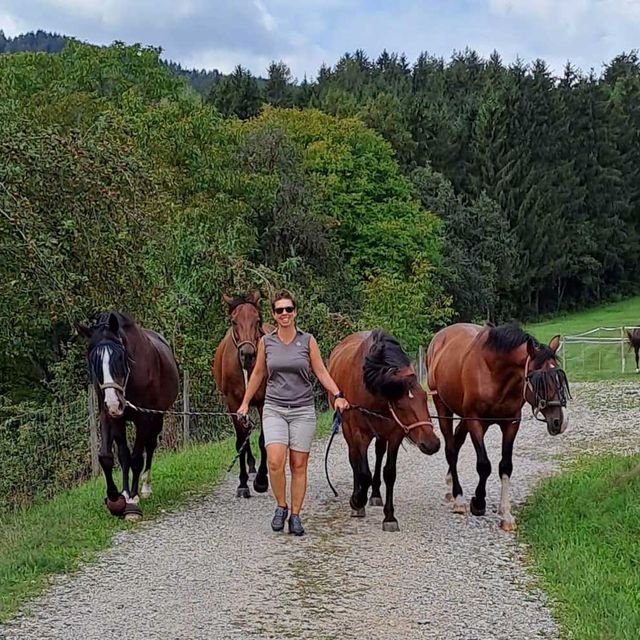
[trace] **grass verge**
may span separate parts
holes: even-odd
[[[582,640],[621,640],[640,638],[640,456],[630,457],[608,456],[603,458],[582,460],[561,475],[543,481],[528,500],[520,517],[519,534],[529,546],[531,562],[544,590],[550,595],[564,637]]]
[[[108,515],[103,503],[105,492],[104,478],[100,476],[44,502],[3,518],[0,524],[0,622],[7,621],[25,601],[43,592],[54,575],[72,572],[85,562],[91,561],[99,551],[110,546],[114,532],[134,529],[139,526]],[[153,495],[142,503],[145,521],[152,520],[165,511],[211,490],[224,474],[235,453],[234,437],[221,441],[197,446],[175,453],[160,453],[154,461],[153,474]],[[318,415],[318,437],[330,433],[332,416],[329,411]],[[253,451],[257,452],[257,442],[252,442]]]

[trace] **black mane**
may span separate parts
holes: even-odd
[[[363,371],[364,382],[368,391],[374,395],[381,395],[389,400],[397,399],[407,392],[409,383],[406,377],[400,378],[396,377],[397,370],[406,368],[411,366],[409,358],[395,338],[381,329],[377,329],[372,332],[371,339],[372,343],[369,352],[366,356]]]
[[[497,353],[507,353],[528,341],[531,340],[535,346],[538,346],[537,340],[516,325],[508,324],[490,328],[486,343],[487,346]]]
[[[498,353],[508,353],[523,344],[530,341],[535,348],[537,353],[532,365],[538,366],[551,358],[555,358],[554,352],[546,345],[538,342],[536,338],[516,325],[510,324],[491,327],[485,344],[491,349]]]

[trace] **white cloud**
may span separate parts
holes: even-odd
[[[0,13],[0,28],[4,33],[6,37],[14,37],[23,32],[26,28],[23,22],[14,16],[8,13]]]

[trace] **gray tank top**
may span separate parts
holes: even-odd
[[[311,334],[297,330],[296,336],[290,344],[283,344],[275,332],[268,334],[263,337],[268,375],[266,389],[265,401],[276,405],[286,407],[301,407],[315,404],[312,383],[310,377],[310,352],[309,345]]]

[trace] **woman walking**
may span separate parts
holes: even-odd
[[[288,290],[280,290],[272,299],[272,315],[278,327],[273,333],[263,336],[258,345],[257,359],[238,413],[248,415],[250,402],[266,375],[267,379],[263,419],[263,428],[271,486],[277,505],[271,525],[274,531],[282,531],[289,512],[287,498],[285,467],[288,454],[291,473],[291,513],[288,523],[290,533],[299,536],[304,534],[300,515],[307,487],[307,468],[310,448],[316,428],[316,419],[310,371],[314,373],[321,384],[335,399],[335,408],[340,411],[349,408],[348,403],[329,374],[322,359],[316,340],[311,334],[300,331],[294,324],[297,313],[294,297]]]

